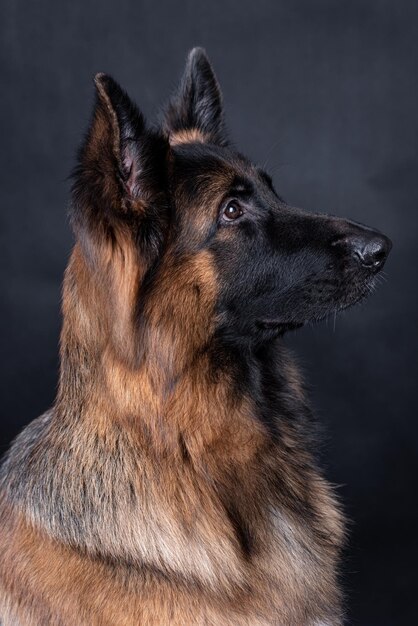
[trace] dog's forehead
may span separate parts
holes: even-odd
[[[238,177],[250,180],[259,179],[258,170],[248,159],[241,154],[229,148],[200,142],[182,144],[173,148],[173,172],[175,181],[181,184],[186,181],[191,185],[193,181],[210,183],[220,188],[227,187]]]

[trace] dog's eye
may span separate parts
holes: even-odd
[[[227,221],[233,221],[240,217],[243,213],[243,211],[239,205],[235,202],[228,202],[228,203],[223,210],[223,219]]]

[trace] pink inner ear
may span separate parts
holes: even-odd
[[[138,177],[141,171],[139,167],[138,160],[136,152],[136,148],[133,141],[128,141],[128,145],[124,148],[123,152],[122,165],[127,176],[126,181],[126,185],[131,196],[134,197],[139,194]]]

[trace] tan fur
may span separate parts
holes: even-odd
[[[29,528],[17,517],[6,521],[0,532],[2,544],[5,548],[3,566],[0,571],[4,584],[0,596],[3,623],[15,626],[27,624],[47,624],[53,626],[75,624],[79,626],[131,626],[135,624],[184,626],[184,624],[266,624],[264,620],[249,621],[245,616],[246,601],[245,592],[238,592],[235,600],[226,600],[221,609],[217,606],[215,597],[209,590],[193,589],[180,579],[173,583],[148,571],[138,572],[124,565],[113,564],[111,568],[100,561],[92,561]],[[16,551],[24,555],[24,559],[16,559]],[[185,621],[192,612],[194,621]]]
[[[203,143],[207,141],[207,137],[198,129],[189,129],[176,132],[171,134],[169,139],[170,143],[173,147],[185,143],[189,143],[198,142]]]

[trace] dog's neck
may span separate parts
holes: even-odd
[[[138,445],[153,447],[162,454],[190,454],[197,463],[206,449],[222,449],[229,459],[239,450],[241,459],[245,449],[244,441],[251,439],[251,449],[254,454],[254,441],[264,441],[261,424],[254,419],[251,398],[245,394],[231,394],[232,378],[227,368],[217,367],[204,330],[209,323],[207,319],[199,319],[197,310],[189,311],[195,322],[185,329],[174,324],[187,325],[187,320],[173,321],[169,308],[165,311],[166,302],[159,304],[156,313],[151,309],[144,325],[122,305],[112,302],[112,293],[104,281],[99,281],[88,272],[80,249],[76,247],[66,274],[64,289],[64,318],[61,339],[61,371],[56,410],[61,419],[86,421],[89,428],[111,421],[138,437]],[[136,293],[138,287],[127,285],[124,293],[128,299],[130,290]],[[202,318],[210,315],[209,310],[199,311]],[[226,443],[218,446],[220,437]]]

